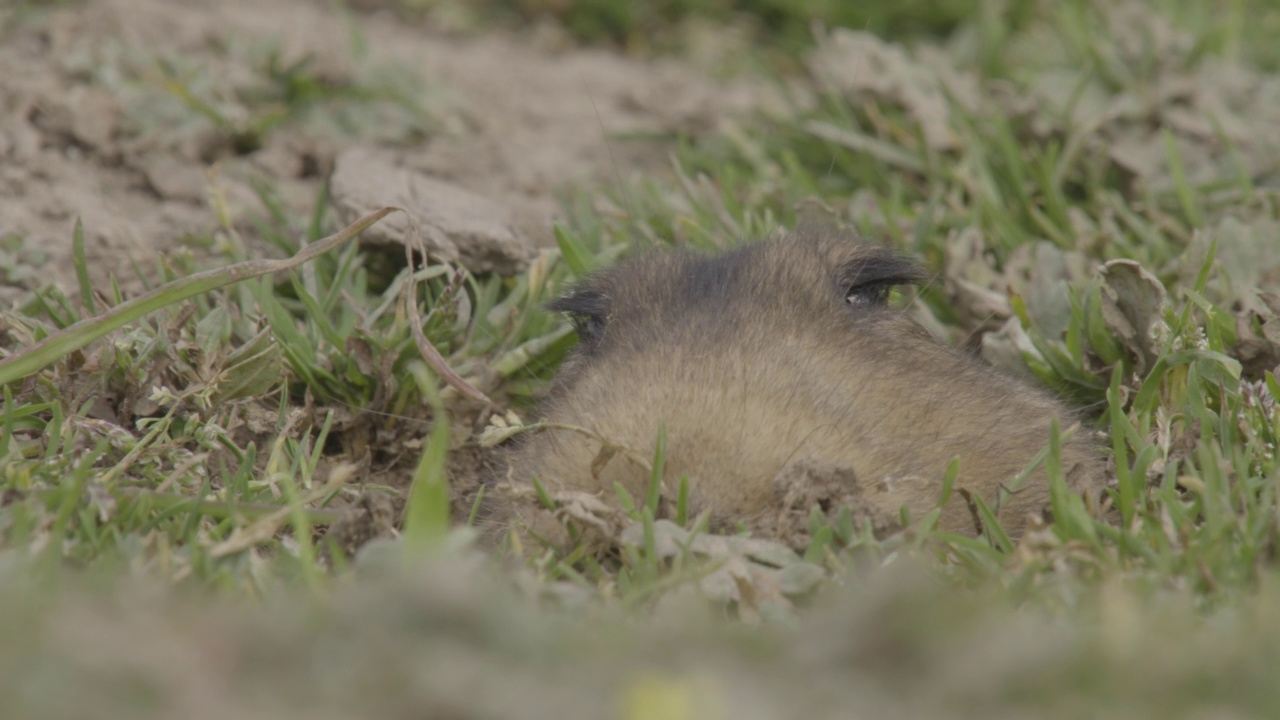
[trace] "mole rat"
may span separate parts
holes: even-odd
[[[953,493],[937,521],[940,529],[974,536],[981,529],[979,515],[964,497],[980,496],[1014,537],[1020,534],[1029,515],[1042,513],[1050,503],[1046,472],[1037,468],[1014,493],[999,493],[1047,446],[1055,417],[1064,431],[1076,421],[1071,410],[1054,396],[935,339],[909,315],[888,303],[890,289],[924,281],[923,268],[901,255],[839,231],[809,229],[709,256],[675,249],[651,253],[590,277],[548,307],[569,314],[580,343],[566,360],[539,412],[547,428],[522,438],[508,454],[509,478],[519,485],[535,477],[549,490],[595,493],[606,503],[617,503],[616,483],[637,499],[645,498],[651,475],[643,463],[601,453],[603,439],[632,451],[632,458],[652,459],[660,424],[665,427],[664,482],[669,493],[687,476],[689,513],[708,512],[714,529],[771,517],[799,482],[842,486],[824,496],[861,505],[862,516],[919,519],[937,507],[950,461],[959,459]],[[1079,428],[1062,444],[1062,470],[1072,477],[1101,477],[1101,455]]]

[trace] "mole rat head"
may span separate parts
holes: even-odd
[[[806,232],[745,246],[714,257],[676,250],[652,254],[594,276],[551,305],[573,319],[581,343],[565,364],[542,411],[549,424],[576,426],[649,458],[661,423],[667,438],[664,482],[689,478],[691,506],[728,522],[765,515],[778,503],[778,476],[798,460],[834,468],[872,505],[895,516],[904,504],[916,518],[936,506],[942,476],[953,457],[961,460],[960,484],[995,504],[997,488],[1018,473],[1047,442],[1052,417],[1068,415],[1055,400],[936,341],[907,315],[887,304],[890,288],[923,280],[922,268],[900,255],[836,232]],[[613,494],[615,483],[642,497],[650,475],[640,464],[616,459],[593,467],[602,443],[583,433],[551,429],[530,437],[509,455],[513,479],[536,477],[551,488]],[[1000,501],[1021,517],[1048,497],[1042,484]],[[942,527],[971,532],[974,526],[967,508],[957,502],[943,512]],[[1065,451],[1069,462],[1087,453],[1072,446]]]
[[[570,376],[611,355],[675,351],[683,354],[696,347],[712,354],[737,349],[765,353],[778,352],[780,341],[796,334],[858,333],[858,320],[873,319],[886,305],[891,288],[920,281],[925,275],[915,263],[890,251],[835,234],[807,234],[742,247],[721,255],[708,257],[681,250],[655,254],[596,275],[548,306],[570,315],[580,338],[579,354],[565,374]]]

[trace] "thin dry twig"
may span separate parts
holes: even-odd
[[[496,405],[488,396],[468,382],[454,371],[436,348],[428,340],[422,330],[423,321],[417,305],[417,278],[414,269],[414,250],[416,249],[425,259],[427,255],[425,245],[422,241],[420,225],[415,217],[407,211],[409,228],[408,240],[405,244],[406,256],[410,270],[405,287],[404,298],[411,332],[420,353],[428,364],[446,383],[465,395],[489,406]]]

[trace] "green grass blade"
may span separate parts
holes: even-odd
[[[96,302],[93,295],[87,268],[87,263],[84,244],[84,232],[81,218],[77,217],[73,232],[73,262],[82,302],[87,313],[96,315],[97,311]]]
[[[113,307],[99,315],[81,320],[51,335],[27,349],[0,361],[0,386],[32,374],[70,353],[151,312],[195,296],[251,278],[292,269],[352,240],[364,230],[398,208],[386,207],[361,217],[341,231],[303,249],[290,258],[282,260],[256,260],[198,273],[171,281],[141,296]]]
[[[437,546],[448,532],[450,516],[450,497],[446,466],[451,434],[451,423],[442,403],[435,396],[433,404],[433,424],[413,478],[405,513],[404,528],[405,543],[410,552],[416,554]]]

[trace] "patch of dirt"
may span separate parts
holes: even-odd
[[[321,539],[321,553],[327,562],[332,562],[333,551],[341,552],[344,558],[353,558],[359,549],[375,539],[393,537],[394,526],[399,515],[391,496],[383,492],[364,491],[352,506],[346,510],[341,518],[326,529]]]
[[[210,200],[213,181],[233,217],[243,222],[248,210],[262,214],[252,179],[268,178],[296,217],[305,218],[338,152],[362,144],[394,144],[399,165],[454,184],[506,209],[518,230],[537,243],[547,243],[558,208],[556,193],[572,183],[618,181],[618,171],[650,170],[668,161],[662,143],[611,141],[613,134],[658,135],[703,129],[761,102],[760,87],[713,82],[675,61],[643,62],[600,50],[557,51],[533,39],[499,35],[459,38],[382,13],[340,14],[328,4],[294,0],[210,3],[163,0],[101,0],[37,10],[0,10],[0,237],[19,236],[47,258],[39,278],[72,287],[71,240],[75,217],[83,218],[88,260],[97,282],[113,272],[127,283],[135,277],[132,261],[150,273],[157,253],[173,250],[185,236],[207,234],[217,228]],[[387,113],[356,116],[354,132],[289,120],[254,138],[227,129],[249,127],[266,113],[243,98],[268,67],[284,72],[301,61],[319,86],[355,86],[378,72],[416,76],[422,94],[407,98],[429,117],[426,130]],[[223,120],[176,100],[184,83]],[[0,302],[12,301],[23,287],[0,292]]]
[[[893,514],[880,510],[876,503],[866,496],[867,490],[858,480],[853,469],[805,460],[798,460],[790,463],[780,470],[773,480],[774,495],[779,509],[776,515],[761,517],[751,528],[753,537],[773,538],[802,553],[812,542],[809,530],[810,512],[817,507],[831,523],[835,520],[841,509],[849,509],[855,523],[860,526],[869,523],[875,535],[882,537],[902,529],[899,521]]]
[[[461,446],[452,448],[449,453],[447,470],[450,481],[452,517],[456,523],[465,523],[472,513],[483,485],[491,479],[498,463],[491,452],[469,442]]]

